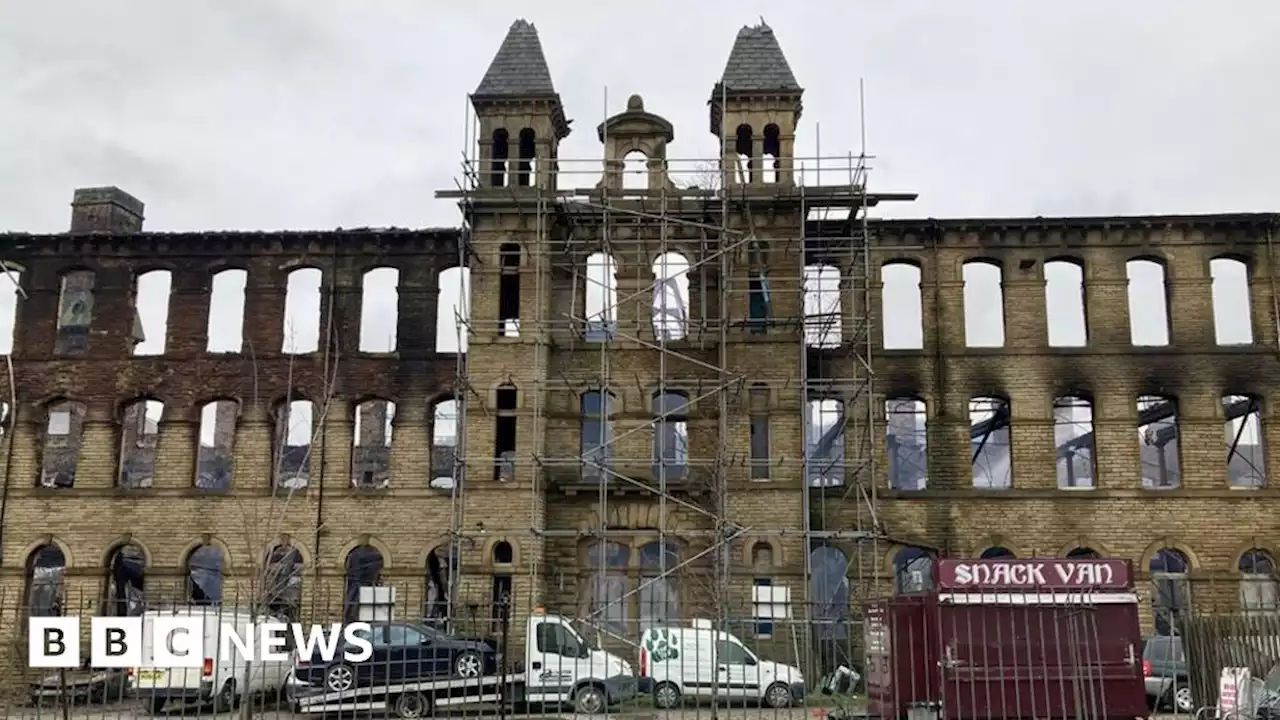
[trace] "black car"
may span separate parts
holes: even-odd
[[[374,651],[368,659],[357,663],[344,660],[344,640],[340,640],[332,661],[325,663],[317,650],[308,661],[299,661],[294,669],[295,679],[309,686],[319,687],[328,692],[340,692],[357,687],[404,681],[447,678],[472,679],[496,673],[496,649],[487,642],[455,638],[434,629],[417,624],[393,622],[389,623],[371,623],[368,637]]]

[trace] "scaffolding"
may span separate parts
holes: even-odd
[[[647,570],[640,583],[577,618],[613,639],[635,644],[606,620],[612,602],[669,604],[669,597],[655,598],[669,578],[695,567],[704,579],[723,631],[743,604],[730,601],[735,551],[748,536],[802,541],[805,658],[826,657],[851,640],[850,613],[856,594],[876,593],[884,536],[877,513],[878,410],[873,383],[872,269],[877,267],[867,211],[882,201],[913,200],[914,194],[872,194],[866,190],[872,158],[863,146],[854,154],[790,158],[736,157],[721,113],[721,159],[660,159],[661,181],[636,190],[606,179],[628,173],[615,159],[480,157],[480,120],[468,98],[463,173],[457,189],[436,195],[459,200],[464,218],[458,261],[475,269],[499,255],[485,243],[520,243],[522,273],[535,287],[522,288],[517,333],[534,348],[526,417],[533,440],[529,457],[515,457],[513,476],[527,480],[531,492],[529,528],[503,531],[543,543],[566,537],[601,542],[636,531],[610,526],[608,509],[616,494],[631,493],[658,506],[656,567]],[[768,453],[773,482],[800,478],[801,512],[794,524],[752,527],[734,517],[732,494],[751,491],[753,462],[730,441],[752,379],[730,356],[757,341],[775,344],[796,339],[799,374],[781,392],[799,400],[804,451],[796,458]],[[468,417],[487,412],[487,389],[472,387],[468,354],[459,352],[455,390],[458,432],[449,534],[456,548],[473,530],[464,513],[468,469],[505,461],[467,443]],[[571,390],[575,396],[596,392],[594,415],[593,442],[580,444],[577,453],[548,448],[549,393]],[[596,498],[596,523],[590,530],[546,527],[547,495],[559,486]],[[644,408],[649,418],[612,433],[613,390],[633,383],[658,406]],[[469,296],[455,319],[459,339],[509,334],[510,320],[471,317]],[[474,228],[487,209],[499,206],[519,215],[525,231],[488,239]],[[653,268],[672,251],[685,255],[687,289],[675,311],[667,306],[673,280]],[[548,580],[539,551],[524,553],[525,611],[531,611]],[[672,533],[680,541],[699,540],[697,553],[668,553],[668,512],[679,509],[701,521]],[[815,551],[825,547],[849,549],[835,587],[812,562]],[[705,417],[714,410],[715,439],[690,453],[689,422]],[[639,433],[655,433],[654,457],[630,457],[614,452]],[[585,307],[602,271],[613,277],[602,309]],[[480,179],[500,166],[525,179],[494,188]],[[608,584],[609,559],[593,557],[591,572],[598,589]],[[757,217],[795,217],[798,226],[757,230]],[[637,352],[653,359],[655,378],[627,367]],[[837,269],[834,294],[813,271],[817,264]],[[456,553],[450,553],[451,594],[462,584]],[[755,183],[771,159],[776,178],[795,182]],[[623,313],[648,296],[650,316]],[[617,274],[619,256],[635,269],[634,279]],[[607,88],[602,140],[608,149],[609,107]],[[603,253],[609,264],[592,272],[592,254]],[[683,403],[669,407],[668,391],[683,391]],[[568,285],[568,307],[551,302]],[[806,312],[816,296],[826,310]],[[683,436],[667,426],[684,423]],[[644,175],[656,172],[651,158]]]

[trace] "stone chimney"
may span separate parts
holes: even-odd
[[[74,191],[70,232],[75,233],[105,232],[110,233],[133,233],[142,231],[144,217],[143,213],[144,205],[141,201],[124,191],[114,186],[79,188]]]

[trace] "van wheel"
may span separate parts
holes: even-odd
[[[167,698],[163,697],[152,697],[146,704],[146,708],[149,713],[153,715],[158,715],[162,713],[167,702]]]
[[[234,680],[228,680],[223,686],[216,697],[214,698],[213,707],[215,713],[228,712],[238,708],[239,697],[236,691]]]
[[[674,683],[668,682],[664,682],[657,685],[653,692],[654,703],[657,708],[664,709],[671,709],[677,706],[681,700],[681,693],[678,687]]]
[[[420,693],[405,693],[398,697],[394,706],[394,710],[396,717],[406,720],[415,720],[425,716],[429,706],[426,697]]]
[[[593,685],[587,685],[578,689],[574,696],[574,705],[576,713],[585,714],[595,714],[603,712],[607,704],[605,695],[602,689]]]
[[[791,705],[792,698],[790,688],[782,683],[775,683],[768,687],[765,694],[765,700],[769,707],[776,709],[785,708]]]

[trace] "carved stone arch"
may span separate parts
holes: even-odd
[[[107,543],[101,557],[100,567],[110,569],[111,563],[116,553],[125,546],[132,546],[138,549],[142,555],[146,568],[150,569],[154,567],[154,559],[150,547],[131,533],[126,533],[117,536]]]
[[[1240,561],[1245,554],[1252,550],[1261,550],[1269,553],[1274,562],[1280,563],[1280,544],[1259,536],[1255,536],[1235,546],[1231,555],[1231,564],[1228,570],[1234,574],[1240,574],[1239,567]]]
[[[775,537],[749,536],[744,546],[742,561],[743,567],[750,569],[756,567],[754,557],[757,546],[764,545],[770,548],[773,563],[768,568],[780,568],[785,566],[785,560],[781,543]]]
[[[261,549],[260,556],[264,564],[271,554],[277,547],[285,547],[297,551],[305,569],[313,567],[314,558],[310,551],[305,544],[285,533],[268,542]]]
[[[1022,546],[1012,541],[1007,537],[997,533],[981,536],[971,548],[970,553],[970,557],[974,559],[979,558],[982,552],[995,547],[1002,547],[1012,552],[1016,558],[1026,558],[1025,551],[1027,550]]]
[[[374,548],[380,553],[382,561],[381,572],[385,575],[393,566],[393,559],[389,547],[381,539],[369,534],[362,534],[347,541],[339,550],[336,557],[336,568],[345,575],[347,567],[347,558],[355,548],[366,545]]]
[[[22,559],[24,572],[29,566],[34,553],[39,549],[48,545],[52,545],[56,547],[62,552],[65,563],[64,567],[69,569],[75,566],[74,557],[68,544],[53,534],[46,534],[27,544],[20,555]]]
[[[517,566],[520,562],[521,547],[516,538],[505,536],[496,536],[486,541],[482,548],[484,560],[484,564],[489,567],[501,567],[505,568]],[[511,563],[499,563],[495,561],[495,551],[498,545],[503,542],[507,543],[511,550]]]
[[[1069,552],[1078,548],[1088,548],[1093,550],[1103,557],[1113,557],[1112,552],[1108,545],[1099,539],[1091,536],[1082,535],[1060,546],[1057,553],[1058,557],[1066,557]],[[1145,571],[1145,566],[1142,568],[1136,568],[1134,570]]]
[[[179,563],[184,571],[191,553],[203,545],[209,545],[218,549],[222,554],[223,565],[222,570],[224,576],[230,575],[236,567],[233,555],[225,542],[214,535],[207,533],[185,545],[179,555]]]
[[[1193,574],[1199,571],[1201,567],[1200,560],[1187,544],[1172,536],[1167,536],[1151,543],[1144,551],[1141,557],[1139,566],[1134,569],[1138,575],[1149,575],[1149,568],[1152,560],[1160,550],[1169,549],[1180,551],[1188,560],[1188,574]]]
[[[898,553],[906,549],[912,548],[919,549],[931,555],[935,561],[943,557],[942,553],[928,544],[923,542],[916,544],[893,544],[886,551],[882,558],[883,570],[891,580],[893,578],[896,571],[895,563]],[[906,536],[902,539],[909,541],[915,539],[910,536]]]

